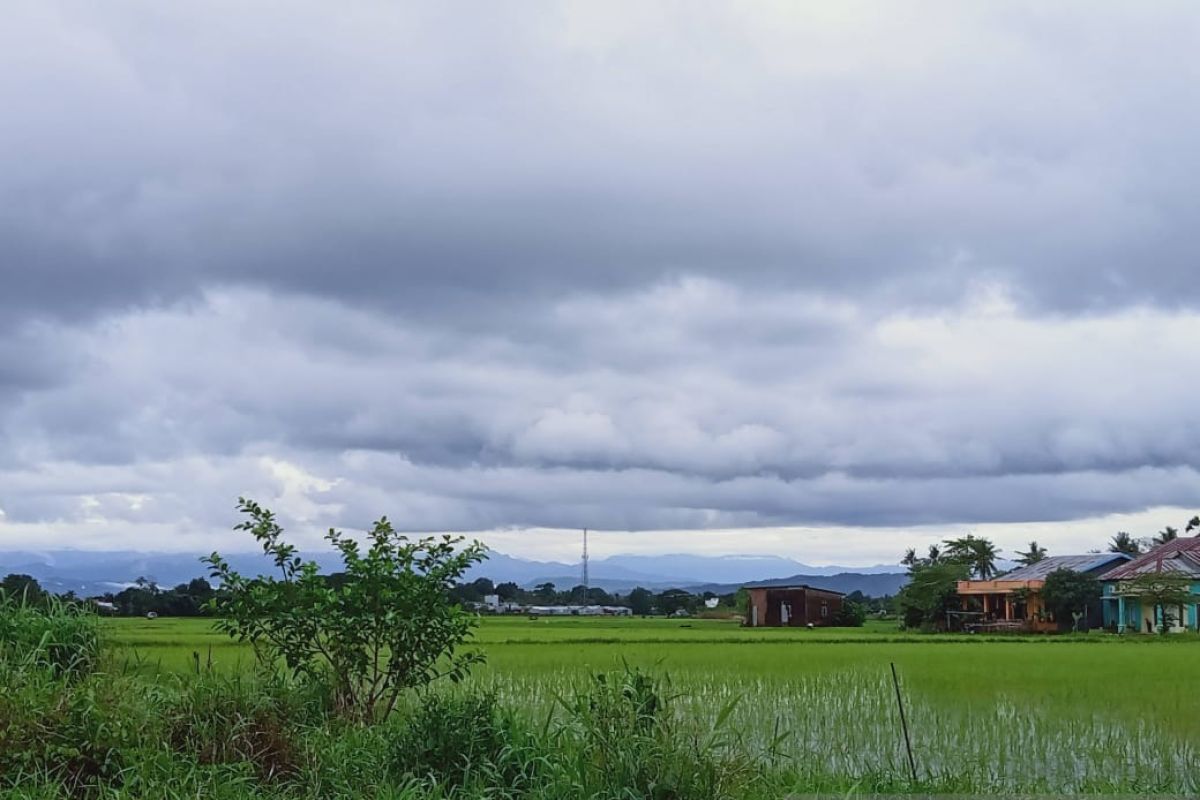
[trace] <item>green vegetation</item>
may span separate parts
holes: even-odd
[[[1042,592],[1042,596],[1047,609],[1059,620],[1075,619],[1073,628],[1078,629],[1080,621],[1086,613],[1087,606],[1100,598],[1102,592],[1100,582],[1093,576],[1068,569],[1057,569],[1047,575]]]
[[[295,555],[270,511],[243,500],[244,524],[276,564],[278,577],[243,578],[215,554],[208,560],[221,588],[184,586],[177,599],[208,591],[210,617],[96,619],[80,605],[47,595],[21,575],[0,586],[0,795],[17,798],[342,798],[756,800],[802,794],[1044,794],[1097,793],[1193,795],[1200,790],[1200,695],[1189,686],[1198,637],[1121,637],[1100,632],[1049,636],[927,635],[955,600],[955,580],[994,572],[995,547],[972,536],[949,540],[922,559],[909,551],[910,582],[896,599],[904,624],[869,618],[870,598],[847,598],[833,628],[745,628],[732,619],[474,616],[452,600],[499,587],[458,581],[481,552],[449,538],[408,540],[380,519],[364,546],[330,531],[346,569],[328,577]],[[1061,569],[1047,579],[1046,601],[1065,613],[1096,593],[1095,580]],[[1168,614],[1181,589],[1162,575],[1122,586]],[[694,609],[698,597],[670,590],[632,593],[629,601],[667,613]],[[918,775],[910,775],[891,681],[893,663],[900,675]],[[129,598],[165,602],[152,586]],[[548,584],[534,594],[556,595]]]
[[[474,639],[489,658],[464,683],[406,696],[388,722],[366,726],[339,720],[328,694],[286,678],[261,676],[251,646],[232,641],[205,619],[110,619],[98,621],[62,608],[35,627],[23,610],[24,631],[62,626],[60,639],[82,628],[104,636],[108,655],[72,678],[55,676],[45,659],[6,665],[0,698],[0,771],[15,797],[67,796],[57,785],[95,797],[353,798],[498,797],[779,797],[807,792],[1031,792],[1194,793],[1200,789],[1200,696],[1180,689],[1197,655],[1195,637],[1117,637],[1101,633],[1023,637],[933,636],[896,631],[895,624],[870,620],[859,629],[748,629],[716,620],[484,617]],[[920,782],[909,782],[889,680],[888,663],[898,664],[912,727]]]
[[[1178,690],[1180,677],[1189,673],[1198,644],[1194,637],[1121,638],[1101,633],[1023,637],[937,636],[898,632],[894,624],[869,621],[862,629],[747,629],[730,622],[699,620],[495,617],[483,619],[475,639],[489,658],[454,695],[483,691],[493,696],[509,723],[534,736],[551,716],[566,720],[560,699],[588,689],[591,674],[623,673],[624,666],[670,677],[671,706],[698,731],[711,730],[723,708],[737,698],[720,729],[736,736],[742,751],[725,753],[734,761],[746,758],[784,794],[788,791],[1036,791],[1195,792],[1200,763],[1200,697]],[[251,671],[254,661],[249,649],[226,642],[202,620],[105,620],[120,660],[137,666],[146,677],[194,671],[193,651],[206,658],[211,644],[216,672]],[[908,786],[887,669],[893,660],[900,670],[913,726],[921,785]]]
[[[299,558],[295,547],[287,543],[272,511],[241,497],[237,506],[248,518],[236,528],[250,532],[279,571],[280,577],[245,577],[232,570],[216,552],[206,559],[223,589],[210,603],[220,630],[254,648],[259,665],[283,664],[293,678],[329,688],[338,709],[367,722],[389,715],[404,692],[446,677],[458,681],[483,658],[476,652],[457,653],[477,620],[446,598],[468,567],[484,558],[481,544],[462,546],[462,539],[448,536],[411,539],[396,532],[385,517],[376,522],[368,533],[365,550],[353,539],[330,529],[326,538],[341,554],[345,570],[329,579],[321,575],[317,563]]]

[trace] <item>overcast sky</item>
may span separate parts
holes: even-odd
[[[1191,3],[621,3],[74,3],[16,0],[0,31],[0,548],[247,549],[231,528],[239,494],[273,505],[305,544],[330,525],[354,529],[385,513],[405,529],[483,532],[500,550],[530,557],[571,557],[578,527],[598,529],[599,552],[777,552],[814,563],[893,563],[906,546],[967,529],[992,535],[1008,550],[1035,536],[1057,553],[1099,547],[1119,527],[1145,535],[1200,511],[1200,102],[1200,10]]]

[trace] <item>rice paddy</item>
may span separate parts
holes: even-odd
[[[632,665],[669,676],[679,712],[707,724],[732,703],[726,722],[743,746],[795,775],[798,789],[810,791],[864,788],[894,790],[905,782],[908,770],[889,667],[894,662],[900,675],[921,786],[952,792],[1152,792],[1192,794],[1200,791],[1200,643],[1189,637],[1118,637],[1107,635],[1004,638],[924,636],[898,633],[892,623],[871,622],[866,628],[836,630],[744,629],[723,620],[484,618],[474,641],[489,659],[470,679],[537,720],[555,712],[556,700],[593,674]],[[106,620],[105,629],[117,654],[146,672],[194,670],[197,658],[222,672],[250,669],[251,653],[212,630],[208,620]]]

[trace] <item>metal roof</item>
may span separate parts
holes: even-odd
[[[1100,569],[1119,561],[1129,560],[1129,556],[1117,553],[1093,553],[1081,555],[1049,556],[1031,565],[1021,567],[1008,573],[996,577],[995,580],[1006,581],[1015,581],[1044,580],[1050,573],[1062,568],[1085,573]]]
[[[1200,579],[1200,536],[1176,539],[1158,546],[1126,563],[1115,568],[1101,575],[1100,579],[1105,581],[1129,579],[1141,574],[1163,572],[1175,572]]]
[[[845,593],[829,589],[802,584],[781,584],[766,582],[745,584],[741,587],[748,590],[756,589],[793,590],[806,590],[826,593],[834,595],[844,596]]]

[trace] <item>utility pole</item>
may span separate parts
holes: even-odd
[[[588,532],[586,528],[583,531],[582,568],[582,584],[585,588],[585,592],[590,588],[589,583],[588,554]]]

